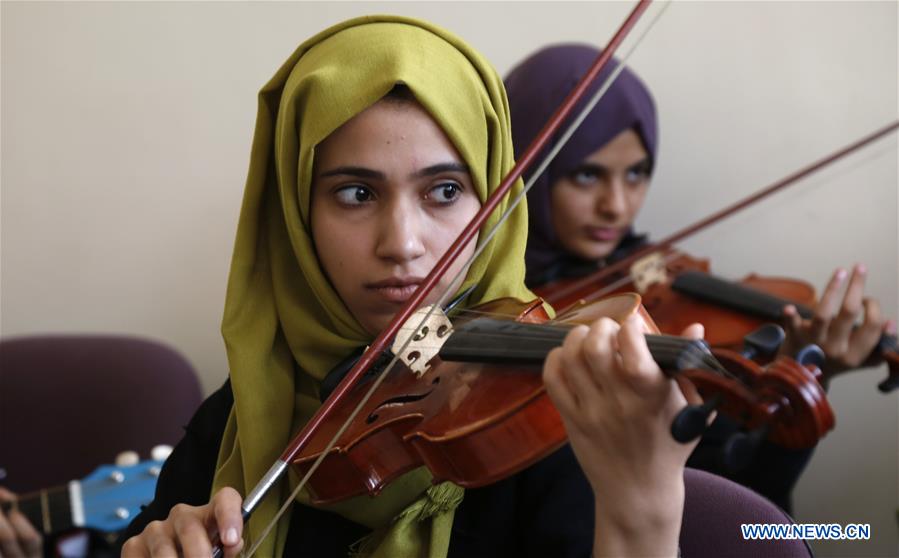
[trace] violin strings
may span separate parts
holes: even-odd
[[[558,334],[566,334],[574,327],[585,324],[560,323],[554,324],[551,320],[537,324],[525,322],[514,322],[510,320],[510,323],[516,323],[524,326],[538,326],[541,331],[555,333],[548,335],[540,335],[532,329],[525,327],[515,332],[489,332],[477,331],[478,336],[498,339],[507,338],[554,341],[558,340]],[[664,334],[646,334],[653,337],[656,346],[672,343],[676,346],[682,346],[685,338]],[[469,313],[473,315],[490,317],[497,316],[508,319],[514,315],[506,314],[476,311],[460,310],[460,315]],[[417,346],[429,349],[440,348],[433,345],[424,345],[418,342]],[[414,329],[410,327],[403,327],[400,331],[409,331]],[[461,331],[453,327],[450,332],[456,332]]]
[[[565,334],[576,326],[585,324],[544,325],[540,324],[523,324],[527,325],[535,325],[548,334],[540,334],[529,328],[522,328],[518,331],[514,332],[488,331],[467,332],[456,329],[450,330],[456,333],[471,334],[476,334],[479,338],[529,340],[561,341],[558,335]],[[690,341],[686,338],[664,334],[651,334],[644,334],[657,346],[682,347]],[[416,342],[416,346],[431,349],[438,348],[442,345],[430,345]]]
[[[542,329],[548,334],[541,334],[525,328],[515,332],[487,331],[467,332],[457,329],[450,330],[455,333],[475,334],[480,338],[502,339],[560,341],[559,335],[565,334],[578,325],[587,325],[585,324],[559,325],[546,325],[534,324]],[[686,338],[663,334],[650,334],[646,334],[656,344],[661,345],[682,346],[691,340]],[[429,345],[417,342],[415,347],[422,347],[428,349],[438,348],[442,345]]]
[[[659,359],[674,360],[682,357],[691,368],[702,368],[732,379],[737,378],[725,368],[713,355],[705,354],[698,354],[692,351],[684,352],[685,347],[689,344],[690,340],[680,337],[658,334],[647,334],[647,338],[652,340],[652,354]],[[518,341],[540,341],[561,342],[559,335],[541,335],[528,330],[523,330],[519,332],[476,332],[478,339],[486,341],[503,341],[511,339]],[[533,354],[533,350],[511,347],[503,351],[504,355],[513,356]],[[566,333],[572,326],[545,326],[549,332]],[[439,351],[442,345],[417,343],[416,348]]]
[[[521,192],[511,202],[496,224],[478,245],[462,269],[467,270],[475,259],[482,253],[508,217],[524,198],[529,190],[574,133],[577,128],[592,110],[623,69],[627,61],[661,16],[667,9],[671,2],[664,2],[661,8],[642,33],[638,35],[632,47],[620,58],[619,63],[557,143],[542,161],[540,166],[527,183]],[[288,500],[279,509],[275,516],[249,551],[247,555],[252,556],[286,511],[336,443],[396,364],[398,358],[395,354],[389,364],[377,376],[342,426],[335,434],[298,484]],[[435,308],[445,306],[450,294],[461,281],[461,272],[452,281],[444,293],[440,295],[435,305],[431,307],[414,330],[420,330],[434,312]],[[412,340],[410,336],[397,353],[404,352]]]

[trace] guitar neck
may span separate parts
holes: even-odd
[[[17,509],[38,529],[45,535],[65,531],[75,527],[83,525],[83,517],[80,522],[74,517],[72,504],[74,491],[77,500],[80,489],[80,483],[74,481],[66,486],[62,486],[46,489],[20,496],[15,502],[3,502],[0,507],[6,513],[13,509]]]

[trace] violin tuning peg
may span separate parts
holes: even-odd
[[[802,366],[813,365],[819,368],[823,365],[826,359],[826,356],[823,350],[817,345],[813,344],[808,344],[797,352],[794,358]]]
[[[751,462],[759,447],[768,434],[769,427],[767,424],[748,433],[738,432],[732,435],[725,443],[723,449],[723,461],[725,466],[732,472],[738,472],[746,468]]]
[[[139,463],[139,457],[137,453],[133,451],[125,451],[118,454],[115,459],[115,465],[120,467],[124,467],[136,465]]]
[[[783,328],[776,324],[772,323],[768,323],[761,326],[747,335],[743,337],[744,347],[741,353],[745,358],[752,359],[757,356],[766,357],[773,357],[777,352],[784,341],[786,336]]]
[[[720,402],[719,398],[716,395],[700,405],[687,405],[679,412],[672,423],[671,430],[672,435],[675,440],[681,443],[687,443],[697,438],[703,434],[708,425],[708,419]]]
[[[878,384],[878,388],[880,392],[885,393],[889,393],[898,388],[899,388],[899,374],[891,370],[889,376]]]

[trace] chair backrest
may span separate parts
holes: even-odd
[[[793,520],[782,510],[768,500],[749,489],[729,480],[700,470],[685,469],[685,507],[680,539],[682,558],[720,557],[739,558],[809,558],[813,555],[806,543],[801,539],[783,540],[744,540],[741,529],[741,524],[792,524]]]
[[[111,463],[119,452],[136,450],[142,459],[148,459],[151,448],[159,444],[173,445],[183,436],[183,428],[201,402],[201,391],[194,368],[176,351],[161,343],[133,337],[113,336],[70,335],[66,336],[34,336],[0,340],[0,470],[1,482],[11,490],[22,493],[82,478],[100,465]]]

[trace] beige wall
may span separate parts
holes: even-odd
[[[362,13],[391,12],[422,16],[450,28],[480,48],[502,73],[533,48],[551,41],[605,42],[630,7],[619,3],[436,4],[272,3],[2,3],[2,259],[0,263],[0,334],[5,336],[52,331],[127,332],[165,340],[184,352],[201,372],[207,393],[225,380],[226,366],[218,330],[225,283],[255,112],[255,93],[299,42],[330,23]],[[654,89],[661,115],[661,155],[653,189],[638,225],[658,237],[731,202],[897,117],[897,3],[675,3],[634,55],[632,65]],[[870,292],[897,318],[897,142],[894,136],[686,243],[689,250],[712,258],[716,272],[736,278],[751,271],[805,278],[820,287],[834,267],[864,260],[870,267]],[[797,516],[801,521],[872,523],[873,541],[814,544],[822,556],[880,556],[897,554],[897,397],[874,392],[882,368],[836,381],[831,391],[839,428],[822,443],[799,488]]]

